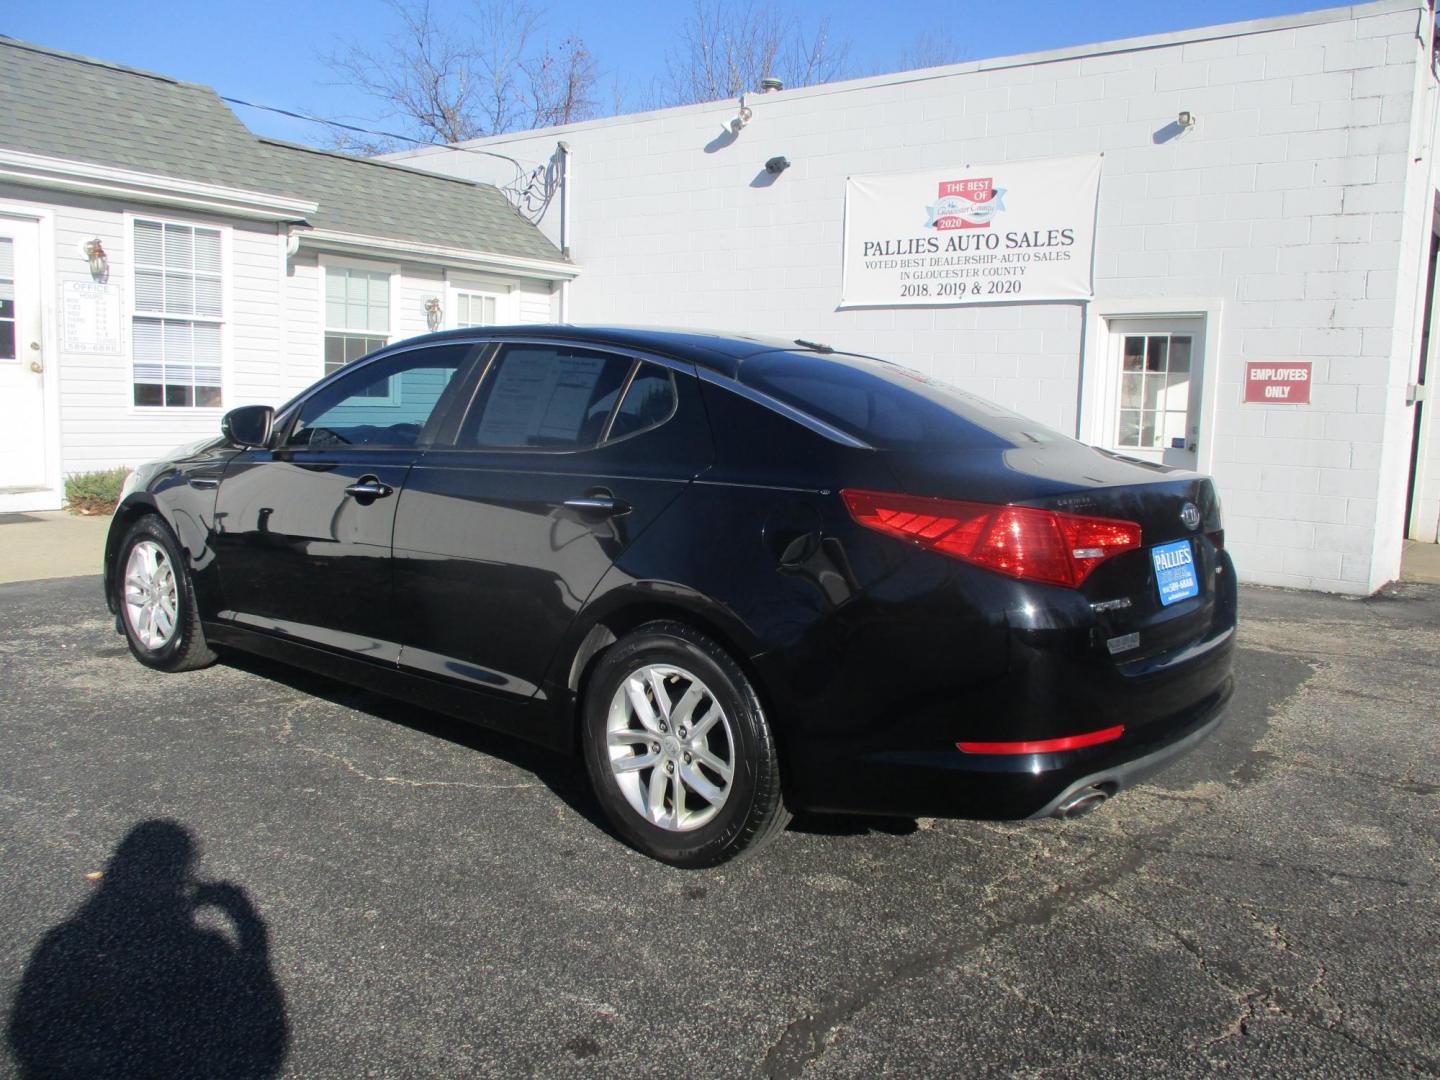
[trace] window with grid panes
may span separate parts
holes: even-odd
[[[387,344],[390,326],[390,273],[384,270],[327,265],[324,272],[326,293],[325,304],[324,371],[327,375]],[[388,380],[371,388],[368,397],[390,398],[391,390]]]
[[[1192,336],[1162,334],[1126,335],[1123,340],[1118,446],[1124,448],[1151,449],[1184,448],[1188,434],[1188,416],[1190,392]]]
[[[455,296],[455,328],[490,326],[496,324],[496,297],[492,295],[458,290]]]
[[[132,320],[133,400],[138,407],[217,407],[222,405],[222,271],[221,234],[218,229],[139,219],[133,223],[134,293]]]

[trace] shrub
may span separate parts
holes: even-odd
[[[66,506],[71,512],[84,515],[107,515],[112,513],[119,499],[123,482],[132,470],[122,467],[114,469],[72,474],[65,479]]]

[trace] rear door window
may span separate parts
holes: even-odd
[[[635,362],[631,358],[589,349],[547,344],[517,344],[503,346],[487,374],[456,442],[461,447],[508,449],[570,450],[592,447],[601,439]]]

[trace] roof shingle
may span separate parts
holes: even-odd
[[[26,43],[0,36],[0,146],[55,158],[112,166],[144,173],[314,201],[320,206],[308,221],[316,228],[493,254],[561,261],[560,251],[493,186],[438,176],[402,166],[261,139],[247,128],[211,88]]]

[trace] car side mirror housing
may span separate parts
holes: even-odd
[[[252,405],[235,408],[224,415],[221,426],[222,433],[229,442],[243,448],[262,448],[267,446],[272,430],[275,409],[265,405]]]

